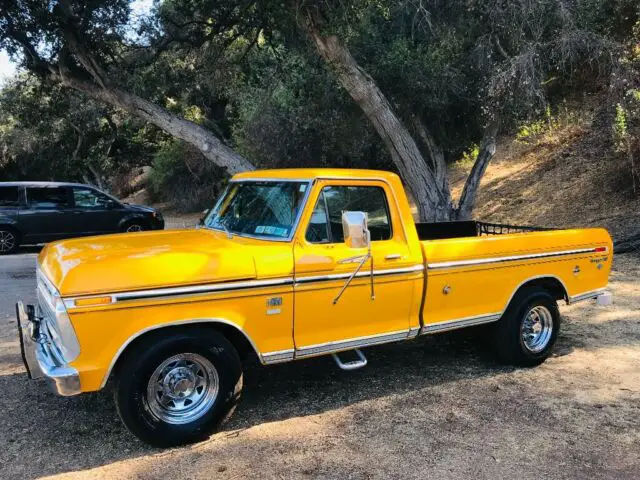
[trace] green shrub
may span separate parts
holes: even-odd
[[[180,140],[169,140],[164,143],[154,157],[153,167],[148,184],[148,190],[152,201],[170,202],[170,206],[181,212],[195,212],[211,207],[218,196],[225,181],[226,174],[223,169],[215,166],[193,147]]]

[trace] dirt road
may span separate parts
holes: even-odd
[[[191,447],[162,451],[143,446],[120,425],[109,392],[64,399],[53,396],[41,383],[28,381],[20,360],[13,304],[17,295],[33,302],[35,255],[0,258],[0,479],[30,479],[56,475],[76,478],[339,478],[640,478],[640,257],[627,254],[616,257],[611,286],[616,304],[603,308],[587,303],[561,308],[565,320],[554,357],[538,368],[521,370],[497,366],[476,340],[474,332],[445,335],[367,350],[368,368],[350,373],[337,370],[331,359],[324,358],[264,369],[253,363],[246,366],[245,398],[230,423],[210,440]]]

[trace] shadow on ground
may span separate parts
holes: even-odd
[[[338,370],[330,356],[271,367],[261,367],[254,359],[246,360],[244,397],[232,420],[223,429],[227,431],[245,429],[259,424],[320,413],[360,402],[466,378],[485,377],[513,369],[497,366],[473,340],[470,332],[459,332],[414,341],[407,344],[388,345],[367,350],[369,367],[352,373]],[[4,392],[0,404],[5,419],[2,434],[4,446],[0,447],[0,464],[7,465],[14,463],[10,471],[12,476],[32,478],[72,471],[83,470],[159,451],[143,444],[125,430],[119,420],[112,401],[110,387],[98,393],[66,398],[55,397],[42,382],[28,381],[26,374],[0,376],[0,391]],[[16,466],[20,462],[29,462],[29,468],[23,472]],[[13,414],[26,409],[28,415]]]

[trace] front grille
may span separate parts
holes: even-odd
[[[60,365],[64,363],[63,356],[59,346],[61,345],[61,339],[56,327],[56,318],[50,304],[46,301],[45,296],[39,287],[37,291],[38,301],[38,305],[37,314],[40,318],[40,329],[41,337],[40,342],[45,350],[47,350]]]

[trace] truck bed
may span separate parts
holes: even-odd
[[[521,233],[552,230],[551,228],[528,226],[520,226],[474,221],[453,221],[449,222],[415,223],[419,238],[423,241],[455,238],[476,237],[486,235]]]

